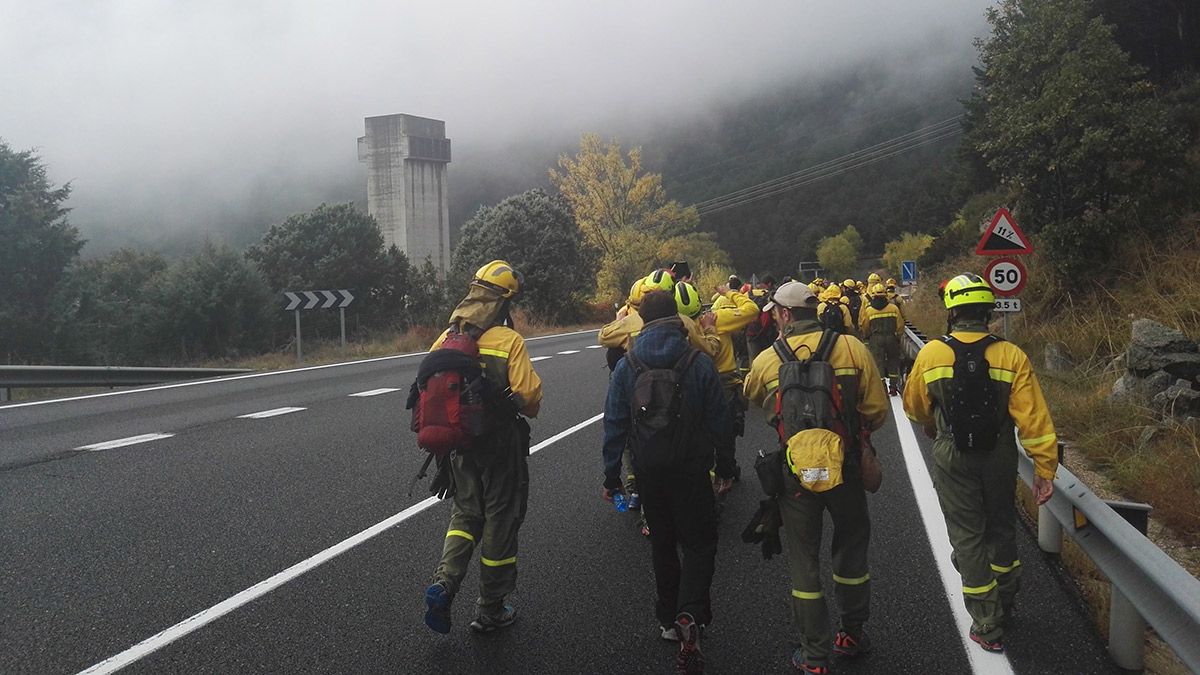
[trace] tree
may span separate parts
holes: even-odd
[[[282,314],[278,300],[258,271],[241,255],[229,248],[206,242],[199,254],[175,264],[164,277],[159,299],[165,315],[156,327],[156,337],[161,344],[169,341],[178,347],[178,353],[183,360],[207,357],[225,357],[236,356],[243,352],[257,353],[269,347],[272,321]]]
[[[851,277],[855,270],[857,263],[857,254],[850,240],[845,235],[840,234],[822,239],[817,248],[817,254],[818,260],[826,272],[826,276],[835,279]]]
[[[1171,219],[1170,206],[1180,190],[1185,148],[1182,132],[1169,123],[1169,112],[1145,78],[1145,69],[1133,64],[1113,39],[1112,27],[1093,15],[1089,0],[1005,0],[987,12],[993,35],[980,43],[979,90],[968,107],[971,118],[966,142],[1004,186],[1016,190],[1018,217],[1028,232],[1039,233],[1050,265],[1061,274],[1088,278],[1104,271],[1116,245],[1130,237],[1162,231]]]
[[[15,152],[0,138],[0,289],[0,327],[0,360],[11,362],[42,358],[49,353],[49,335],[51,299],[70,264],[76,259],[84,243],[76,229],[67,222],[64,204],[70,193],[69,185],[54,187],[40,158],[31,151]]]
[[[906,261],[917,261],[933,243],[934,236],[926,234],[916,234],[906,232],[898,239],[885,244],[882,260],[889,276],[896,278],[901,277],[901,262]]]
[[[707,257],[689,262],[727,263],[729,259],[710,236],[698,234],[699,217],[697,211],[667,198],[660,175],[642,171],[640,147],[623,154],[616,140],[604,144],[596,134],[586,134],[581,139],[579,153],[573,157],[561,156],[558,163],[562,172],[550,170],[551,180],[569,204],[586,243],[599,252],[596,296],[605,302],[623,299],[634,279],[647,273],[655,266],[691,250]]]
[[[461,290],[479,267],[494,259],[503,259],[512,264],[526,278],[521,304],[540,320],[559,323],[579,320],[579,309],[594,290],[594,256],[587,251],[581,232],[565,199],[534,189],[505,199],[493,207],[482,207],[462,228],[460,241],[453,255],[451,286]]]
[[[384,254],[382,235],[374,218],[358,211],[350,203],[334,205],[322,204],[310,213],[293,215],[282,223],[271,226],[260,243],[247,249],[246,257],[255,263],[270,288],[276,292],[305,290],[348,289],[361,299],[372,298],[372,290],[384,283],[386,261]],[[378,304],[358,301],[351,307],[369,327],[387,324],[389,318]],[[313,317],[322,325],[332,326],[332,317]]]

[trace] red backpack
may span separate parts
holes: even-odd
[[[411,427],[417,434],[418,446],[439,459],[455,450],[468,451],[485,432],[485,389],[487,382],[483,376],[476,338],[465,332],[458,332],[453,327],[438,349],[431,351],[422,361],[410,393],[408,407],[413,411]]]

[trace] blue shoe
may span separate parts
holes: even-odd
[[[443,634],[449,634],[451,626],[451,620],[450,607],[452,599],[446,586],[440,582],[429,585],[425,592],[425,603],[427,608],[424,619],[427,626],[436,632]]]

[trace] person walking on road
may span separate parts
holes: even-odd
[[[887,418],[887,399],[876,365],[866,347],[857,338],[822,328],[817,317],[817,300],[808,287],[798,281],[780,286],[767,307],[781,328],[781,339],[754,360],[744,386],[749,401],[765,409],[769,424],[779,432],[783,458],[776,473],[783,475],[776,498],[787,542],[793,615],[800,634],[799,646],[792,652],[791,663],[798,671],[820,675],[829,672],[830,651],[849,658],[868,651],[871,645],[864,628],[870,613],[870,577],[868,566],[870,519],[861,474],[861,457],[864,435],[881,427]],[[781,387],[783,353],[792,362],[819,359],[829,363],[832,380],[825,401],[841,402],[833,407],[836,442],[827,428],[821,430],[829,458],[839,467],[841,480],[836,486],[806,484],[812,471],[816,478],[832,479],[833,469],[812,470],[794,454],[814,449],[806,445],[815,427],[789,436],[785,425],[790,394]],[[828,511],[833,521],[832,564],[836,595],[841,614],[841,628],[832,636],[829,613],[822,591],[820,553],[824,512]]]
[[[712,620],[710,588],[714,571],[717,537],[715,498],[708,472],[715,462],[718,479],[731,479],[733,468],[732,445],[728,439],[728,413],[718,374],[711,358],[688,344],[673,294],[655,290],[642,297],[640,311],[645,325],[632,349],[617,365],[611,379],[604,411],[604,497],[610,500],[621,488],[621,455],[628,446],[637,475],[643,510],[649,526],[657,595],[655,611],[662,639],[679,640],[676,673],[703,673],[703,658],[700,648],[700,628]]]
[[[746,295],[728,285],[721,285],[716,288],[717,295],[709,312],[714,329],[720,341],[720,347],[715,358],[717,369],[725,392],[731,418],[731,439],[736,445],[736,438],[744,435],[747,404],[743,390],[743,377],[736,358],[736,346],[744,331],[745,327],[756,320],[760,311],[758,305]],[[740,469],[735,469],[735,473],[740,478]],[[730,487],[724,484],[720,488],[726,490]]]
[[[1033,497],[1040,506],[1051,498],[1057,465],[1057,437],[1044,397],[1026,354],[1020,348],[989,333],[988,325],[995,297],[988,283],[975,274],[962,274],[945,283],[943,301],[949,315],[950,335],[929,342],[918,354],[905,387],[903,401],[906,414],[933,439],[933,480],[947,527],[955,565],[962,578],[964,602],[972,620],[969,637],[987,651],[1002,652],[1005,623],[1012,615],[1021,569],[1015,542],[1017,462],[1016,438],[1035,462]]]
[[[876,283],[870,290],[870,302],[862,310],[860,318],[860,334],[869,346],[877,364],[886,376],[889,396],[897,396],[899,392],[897,388],[900,374],[900,339],[903,334],[904,326],[899,309],[888,300],[886,289],[882,284]]]
[[[537,417],[542,397],[542,382],[533,368],[522,336],[511,328],[510,305],[522,289],[523,277],[506,262],[497,259],[480,268],[469,286],[468,293],[451,314],[450,327],[435,342],[431,350],[436,350],[451,332],[468,334],[476,340],[483,374],[491,391],[502,392],[507,405],[486,406],[486,433],[471,447],[454,451],[441,470],[450,472],[453,502],[441,560],[425,593],[425,623],[434,631],[447,634],[451,627],[451,603],[457,594],[475,550],[479,548],[480,574],[477,618],[469,625],[475,632],[490,632],[513,624],[516,610],[504,600],[515,588],[517,573],[517,535],[526,513],[528,493],[527,457],[530,445],[530,425],[520,416]]]

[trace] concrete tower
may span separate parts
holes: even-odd
[[[422,265],[427,256],[442,273],[448,269],[451,253],[448,211],[447,166],[450,161],[450,140],[446,138],[444,121],[402,114],[365,118],[365,136],[358,138],[358,159],[368,165],[368,212],[377,220],[382,232],[385,246],[395,245],[406,254],[414,265]]]

